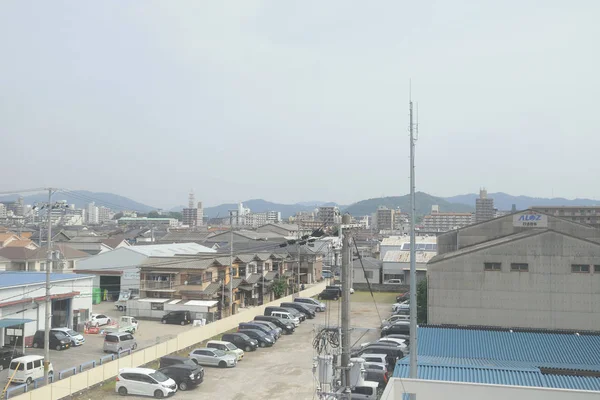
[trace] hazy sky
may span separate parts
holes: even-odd
[[[257,198],[281,202],[324,200],[348,203],[370,197],[408,193],[408,82],[412,78],[414,100],[419,102],[420,136],[417,146],[417,189],[441,196],[475,192],[481,187],[513,194],[600,198],[600,186],[593,184],[600,173],[600,113],[597,109],[600,96],[600,1],[458,1],[351,1],[347,0],[257,1],[41,1],[5,0],[0,3],[0,145],[4,165],[0,191],[47,186],[114,192],[160,208],[185,203],[191,187],[206,205]]]

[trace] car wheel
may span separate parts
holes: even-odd
[[[165,320],[161,320],[161,321],[162,324],[166,324],[167,321]]]
[[[192,361],[197,365],[198,365],[198,361],[196,359],[192,358]]]
[[[26,384],[29,385],[32,383],[32,379],[30,376],[28,379],[27,377]]]
[[[154,397],[157,398],[163,398],[164,396],[164,392],[163,394],[162,390],[156,390],[154,393]]]
[[[126,388],[122,386],[118,389],[118,393],[122,396],[124,396],[128,394],[128,392]]]
[[[227,365],[225,361],[220,361],[218,365],[221,368],[225,368]]]
[[[185,321],[181,321],[180,325],[183,326],[187,323]]]
[[[188,389],[188,386],[186,382],[185,381],[181,381],[179,385],[179,389],[182,391],[184,391]]]
[[[0,371],[4,370],[3,369],[3,367],[1,364],[0,366]]]
[[[246,352],[250,352],[251,350],[251,346],[246,346],[245,349]]]
[[[33,345],[34,348],[38,348],[39,346],[40,345],[36,342],[34,342]]]
[[[58,351],[59,350],[61,350],[61,345],[57,345],[55,349]]]
[[[135,350],[137,347],[137,343],[134,343],[132,347],[132,350]]]
[[[122,352],[122,348],[118,348],[118,352],[117,350],[118,353]]]
[[[123,306],[118,306],[118,310],[120,311],[124,311]]]
[[[111,319],[107,319],[107,323],[105,324],[110,325],[111,323]]]
[[[264,342],[260,342],[259,345],[262,349],[263,348],[265,347],[265,343]]]

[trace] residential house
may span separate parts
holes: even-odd
[[[27,248],[33,250],[39,247],[33,242],[29,239],[23,237],[11,232],[0,233],[0,248],[11,247],[20,247]]]
[[[401,279],[403,284],[410,285],[410,251],[400,250],[394,250],[392,251],[387,251],[383,259],[383,268],[382,272],[383,276],[383,284],[391,279]],[[425,279],[427,271],[427,263],[438,254],[434,251],[429,251],[417,250],[415,253],[415,262],[417,282]]]
[[[255,230],[258,232],[269,232],[277,234],[281,236],[294,238],[298,237],[300,229],[297,224],[275,223],[267,223],[267,224],[260,226]]]
[[[376,284],[383,283],[382,277],[382,273],[383,261],[377,259],[372,257],[363,257],[359,258],[355,256],[355,259],[353,263],[353,277],[352,281],[355,283],[367,283],[367,277],[370,284]],[[362,258],[362,266],[361,264],[361,260]]]
[[[69,246],[85,252],[90,255],[94,255],[106,252],[117,248],[131,246],[123,237],[115,237],[111,238],[103,236],[77,236],[67,242]]]
[[[5,247],[0,250],[0,257],[10,260],[10,264],[6,270],[15,271],[45,271],[48,257],[48,251],[47,247],[37,248],[34,250],[24,247]],[[54,272],[71,272],[77,267],[77,262],[88,257],[88,254],[72,248],[62,243],[56,243],[53,245],[54,259]]]
[[[4,271],[9,270],[11,261],[10,259],[4,257],[0,257],[0,271]]]
[[[295,282],[303,283],[308,284],[316,283],[322,279],[323,261],[324,255],[326,252],[322,249],[310,247],[306,245],[290,245],[285,248],[289,253],[291,257],[295,257],[297,262],[298,254],[300,258],[299,279],[298,276],[297,266],[295,266],[293,271],[295,279]]]
[[[200,244],[203,244],[207,237],[211,233],[207,230],[203,231],[192,231],[188,230],[182,231],[179,230],[175,231],[171,230],[159,239],[158,238],[157,243],[188,243],[192,242]]]

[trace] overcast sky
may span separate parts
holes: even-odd
[[[190,188],[207,205],[258,198],[287,203],[316,200],[350,203],[364,198],[405,194],[409,191],[408,92],[412,77],[413,99],[419,103],[420,135],[417,145],[417,190],[443,196],[475,192],[484,185],[488,190],[527,195],[600,198],[600,186],[593,184],[600,173],[600,111],[599,1],[586,1],[398,1],[303,0],[299,1],[43,1],[3,0],[0,5],[0,146],[4,163],[0,191],[48,186],[117,193],[160,208],[186,203]]]

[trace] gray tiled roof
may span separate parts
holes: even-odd
[[[248,291],[252,291],[254,287],[254,285],[239,285],[238,289]]]
[[[269,271],[265,276],[265,280],[269,280],[270,281],[274,279],[278,276],[278,272],[276,271]]]
[[[201,270],[206,269],[214,263],[214,259],[196,259],[192,258],[170,257],[151,257],[141,262],[143,263],[139,266],[144,269],[155,268],[166,269],[199,269]]]
[[[262,277],[262,275],[257,273],[254,273],[244,280],[249,284],[256,284]]]
[[[241,278],[233,278],[232,283],[232,288],[235,289],[239,287],[243,281],[243,279]]]
[[[206,295],[212,295],[218,292],[221,288],[221,284],[219,283],[210,283],[201,293],[201,294]]]
[[[253,254],[241,254],[236,257],[238,260],[244,263],[248,263],[254,261],[255,255]]]

